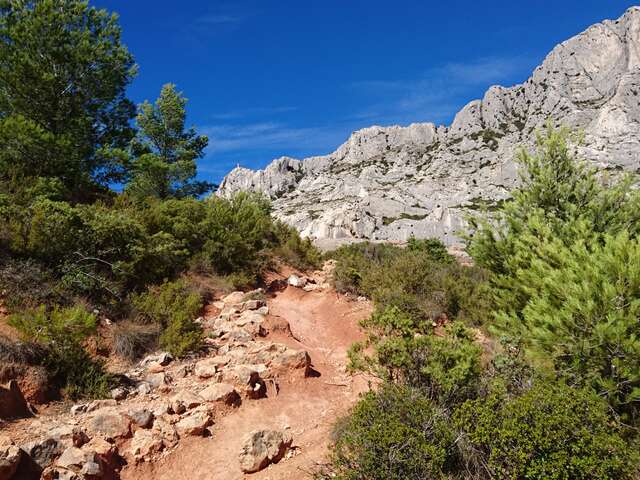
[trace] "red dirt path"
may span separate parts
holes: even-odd
[[[269,298],[270,322],[274,326],[289,323],[291,334],[273,329],[268,338],[308,351],[314,368],[321,376],[302,379],[280,379],[280,392],[262,400],[246,401],[239,409],[219,419],[214,427],[214,435],[209,438],[188,438],[181,440],[179,446],[166,457],[154,463],[127,467],[122,473],[122,480],[235,480],[249,478],[257,480],[298,479],[311,478],[311,472],[325,460],[331,428],[337,418],[345,414],[361,393],[369,388],[365,378],[346,375],[347,351],[351,344],[362,337],[357,322],[370,314],[372,308],[368,302],[354,302],[331,290],[308,292],[289,287]],[[238,456],[244,436],[252,430],[263,428],[287,429],[293,436],[295,449],[292,456],[260,472],[250,475],[243,474],[239,467]]]

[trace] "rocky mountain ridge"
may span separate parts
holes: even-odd
[[[482,99],[471,101],[458,113],[450,126],[437,126],[432,123],[417,123],[409,126],[371,127],[357,131],[332,154],[299,160],[288,157],[277,158],[263,170],[236,168],[226,176],[216,194],[227,197],[239,191],[260,191],[272,200],[275,216],[298,229],[303,235],[318,239],[350,240],[355,239],[402,241],[410,237],[437,237],[450,244],[458,242],[457,232],[464,228],[466,215],[482,204],[493,205],[506,198],[518,180],[514,156],[521,145],[531,146],[537,130],[550,118],[555,125],[565,125],[584,134],[583,143],[577,147],[579,155],[603,169],[638,171],[640,163],[640,7],[631,7],[619,19],[603,21],[555,47],[527,81],[509,88],[494,86],[489,88]]]

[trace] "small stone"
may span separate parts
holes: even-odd
[[[204,410],[195,410],[187,416],[181,419],[175,426],[178,434],[182,436],[186,435],[199,436],[203,434],[208,426],[212,425],[212,419],[210,413]]]
[[[231,385],[226,383],[220,383],[211,385],[201,392],[200,391],[200,396],[207,401],[212,402],[219,402],[228,405],[238,405],[241,400],[239,395],[235,388]]]
[[[298,288],[302,288],[305,286],[307,282],[306,278],[295,275],[291,275],[288,279],[288,284],[294,287]]]
[[[143,382],[138,385],[137,389],[136,389],[139,394],[144,395],[151,393],[152,389],[152,385],[147,382]]]
[[[11,479],[15,473],[22,458],[23,451],[15,445],[12,445],[4,448],[0,448],[0,480],[7,480]]]
[[[166,373],[162,372],[157,373],[153,373],[148,375],[144,380],[153,388],[158,388],[165,385],[169,383],[169,379]]]
[[[204,379],[210,378],[215,376],[218,370],[219,362],[215,357],[199,361],[195,366],[195,373],[199,378]]]
[[[134,424],[144,429],[150,428],[153,424],[154,420],[154,414],[150,411],[146,409],[141,409],[139,410],[131,411],[129,414]]]
[[[128,392],[125,388],[121,387],[118,387],[111,390],[110,394],[111,398],[117,401],[123,400],[128,396]]]
[[[290,434],[282,431],[266,430],[257,430],[250,433],[246,438],[239,456],[240,466],[243,472],[248,473],[253,473],[262,470],[272,463],[276,463],[283,458],[292,443],[292,438]]]

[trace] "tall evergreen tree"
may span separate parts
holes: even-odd
[[[125,97],[125,88],[136,73],[133,57],[121,42],[117,15],[90,7],[86,1],[72,0],[0,0],[0,179],[45,177],[59,179],[70,198],[82,198],[95,186],[121,179],[124,172],[120,154],[134,134],[129,122],[135,114],[135,106]]]
[[[135,158],[132,164],[132,174],[127,190],[134,195],[144,197],[150,196],[159,198],[199,196],[213,188],[211,183],[195,180],[197,172],[196,160],[203,157],[209,139],[205,135],[197,135],[195,128],[185,129],[187,99],[179,92],[173,84],[165,84],[162,89],[159,97],[153,105],[147,101],[140,105],[137,120],[139,131],[137,136],[132,143],[132,152]]]

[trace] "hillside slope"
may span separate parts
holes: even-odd
[[[525,83],[508,88],[492,85],[482,99],[467,103],[448,127],[427,123],[386,127],[373,126],[356,132],[332,154],[300,160],[284,157],[275,160],[263,170],[236,168],[227,175],[216,194],[227,197],[240,190],[260,191],[271,198],[276,216],[296,228],[304,235],[319,239],[348,239],[405,240],[410,236],[442,238],[446,243],[456,243],[455,232],[463,228],[465,215],[482,201],[493,203],[505,198],[517,181],[514,153],[521,144],[531,144],[535,131],[549,119],[584,133],[584,144],[578,148],[581,155],[603,169],[636,171],[640,166],[638,158],[640,133],[640,8],[632,7],[617,20],[607,20],[556,46]]]

